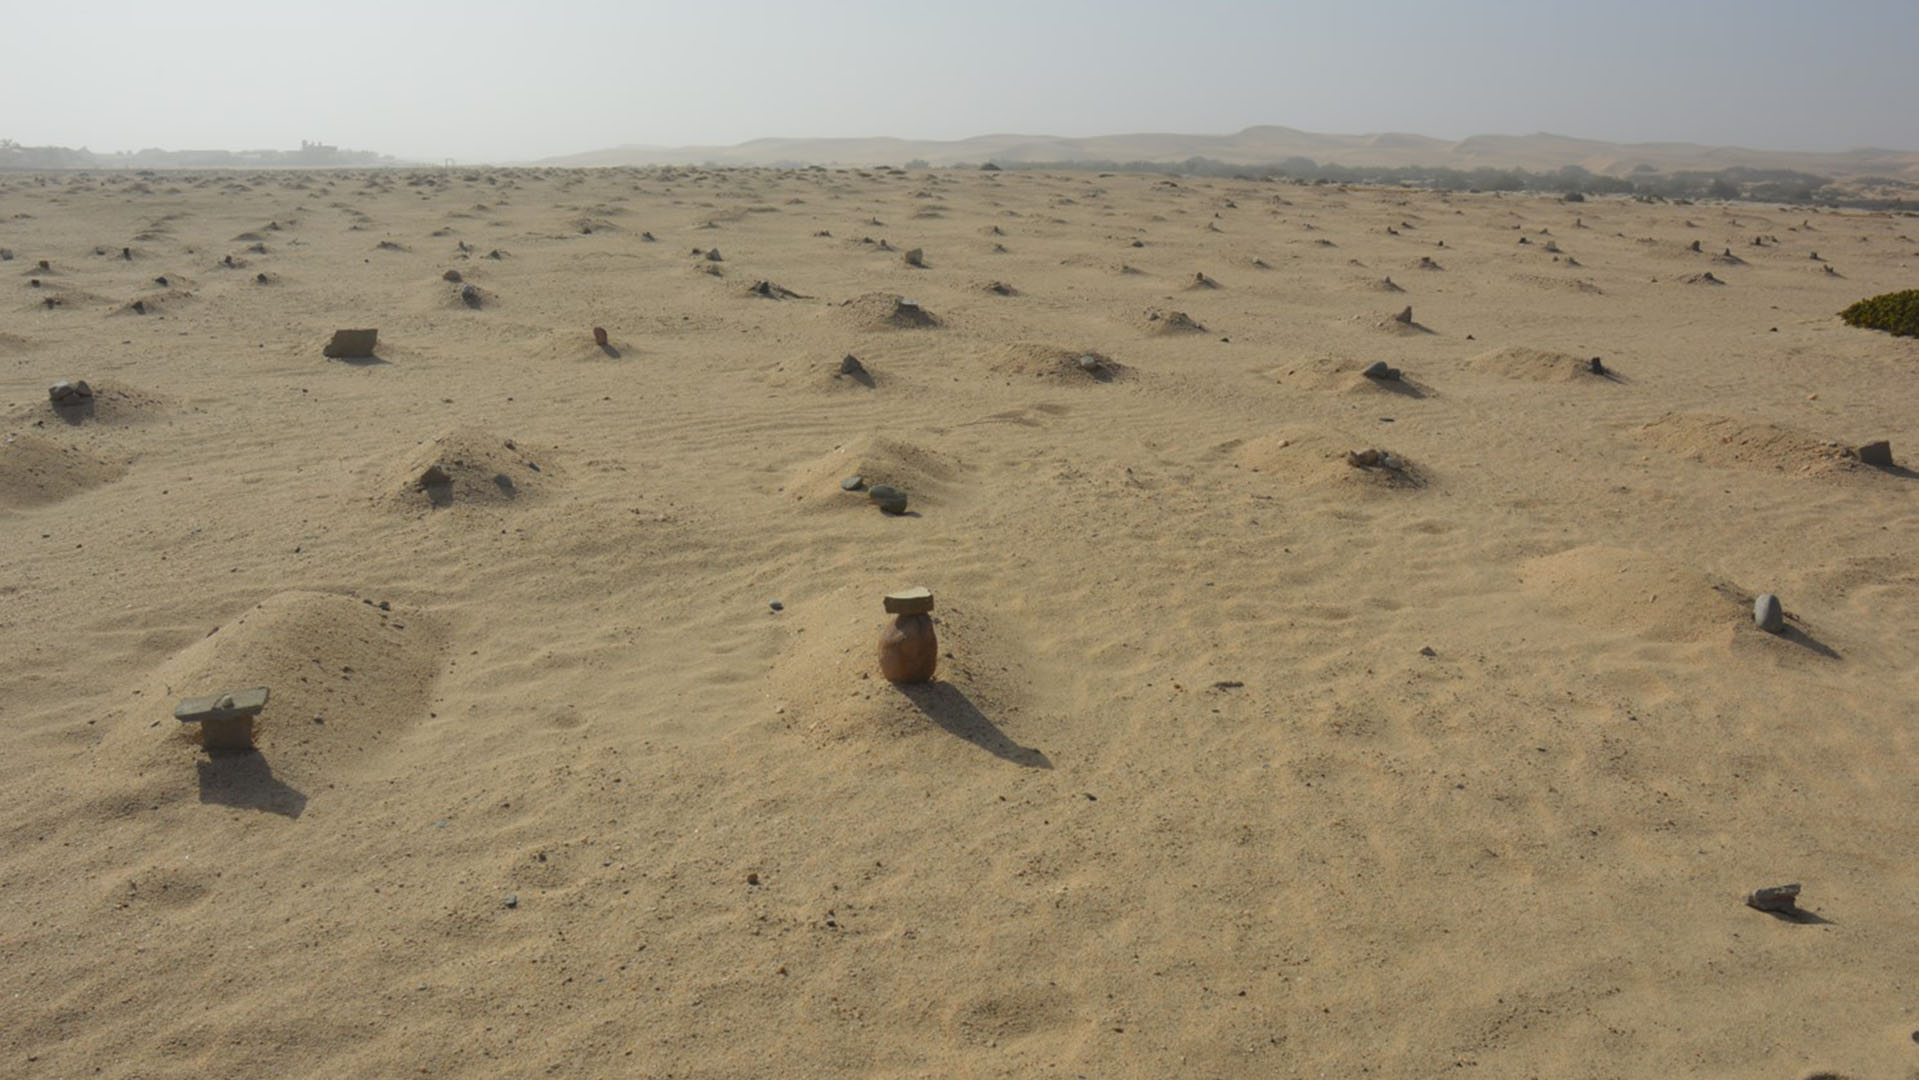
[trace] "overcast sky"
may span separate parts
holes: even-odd
[[[1605,0],[1393,0],[1229,3],[1218,0],[952,0],[943,4],[758,0],[668,3],[608,0],[172,0],[19,1],[4,11],[8,89],[0,104],[0,138],[94,149],[293,148],[304,138],[424,160],[521,160],[624,144],[730,144],[762,136],[958,138],[997,131],[1075,136],[1152,131],[1220,134],[1263,123],[1334,133],[1413,132],[1440,137],[1541,131],[1619,141],[1687,141],[1783,149],[1919,148],[1919,0]]]

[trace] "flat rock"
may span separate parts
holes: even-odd
[[[373,356],[377,345],[378,329],[365,329],[363,330],[337,330],[322,351],[327,358],[349,359],[368,358]]]
[[[174,717],[184,723],[227,720],[255,715],[266,706],[270,692],[268,687],[259,686],[222,692],[216,694],[182,699],[174,708]]]
[[[887,594],[883,598],[884,610],[890,614],[928,614],[934,609],[934,597],[930,590],[925,587],[916,587]]]
[[[1797,910],[1796,901],[1802,886],[1796,883],[1762,888],[1753,891],[1746,899],[1746,903],[1755,909],[1771,912],[1792,912]]]

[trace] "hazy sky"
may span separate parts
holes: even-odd
[[[1403,130],[1441,137],[1542,131],[1620,141],[1678,140],[1789,149],[1919,148],[1919,0],[1600,0],[1323,0],[1316,2],[953,0],[946,2],[507,0],[173,0],[16,0],[5,7],[7,91],[0,105],[0,138],[95,149],[290,148],[305,138],[419,159],[518,160],[624,144],[728,144],[768,135],[954,138],[993,132],[1086,135],[1149,131],[1220,133],[1266,123],[1340,134]]]

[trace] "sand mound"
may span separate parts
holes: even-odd
[[[1695,570],[1645,552],[1594,545],[1526,561],[1519,572],[1524,586],[1544,603],[1577,623],[1625,632],[1658,641],[1730,640],[1737,627],[1750,624],[1751,598],[1727,583],[1714,581]]]
[[[1640,428],[1636,434],[1649,444],[1708,465],[1768,469],[1784,472],[1809,473],[1865,469],[1853,449],[1799,430],[1740,417],[1709,414],[1672,413]]]
[[[104,756],[139,763],[130,770],[158,789],[187,788],[198,776],[201,800],[297,813],[305,792],[339,778],[340,767],[425,719],[447,638],[442,622],[428,613],[333,593],[290,591],[272,595],[166,661],[135,689],[132,704],[111,719],[102,746]],[[180,698],[258,685],[270,688],[269,702],[254,724],[258,758],[208,758],[197,750],[198,726],[176,722],[170,712]]]
[[[1283,428],[1257,438],[1224,444],[1220,449],[1229,451],[1234,466],[1244,471],[1273,476],[1297,487],[1326,487],[1358,491],[1369,490],[1387,491],[1419,489],[1430,485],[1430,476],[1421,467],[1400,455],[1388,452],[1386,462],[1361,467],[1348,463],[1348,453],[1376,449],[1371,444],[1321,428],[1300,425]]]
[[[124,474],[123,467],[29,433],[9,433],[0,437],[0,508],[21,508],[51,504],[82,491],[112,482]]]
[[[776,361],[763,371],[762,378],[767,385],[783,389],[794,388],[830,393],[871,390],[891,380],[861,363],[851,371],[847,371],[845,359],[823,359],[808,357]]]
[[[937,581],[929,583],[940,603],[932,615],[943,655],[932,683],[903,687],[888,683],[879,673],[876,658],[877,639],[890,617],[882,612],[879,597],[901,583],[877,580],[841,586],[786,611],[780,623],[785,641],[771,667],[769,685],[784,722],[816,743],[902,739],[926,740],[942,761],[981,763],[981,751],[1008,762],[1043,769],[1053,765],[1043,750],[1032,743],[1040,731],[1021,690],[1031,684],[1021,661],[1025,653],[998,619],[941,597]]]
[[[129,424],[153,419],[167,411],[168,401],[156,395],[114,384],[103,385],[92,381],[94,396],[80,404],[55,406],[42,394],[38,401],[12,414],[13,421],[25,423],[44,421],[50,416],[75,426],[91,423],[116,424]]]
[[[550,462],[541,460],[513,441],[476,428],[456,428],[420,445],[397,467],[386,471],[381,490],[386,501],[409,509],[463,505],[505,505],[536,496],[551,482]]]
[[[1054,379],[1068,385],[1110,382],[1132,378],[1134,373],[1130,367],[1097,352],[1042,343],[1012,343],[992,348],[985,358],[988,369],[1001,374]],[[1089,357],[1092,362],[1090,367],[1085,362]]]
[[[1146,332],[1157,335],[1171,335],[1208,332],[1206,327],[1182,311],[1165,311],[1158,309],[1150,309],[1143,315],[1141,326]]]
[[[871,292],[841,303],[840,308],[847,320],[857,328],[874,330],[928,328],[940,326],[940,321],[930,312],[911,299],[893,293]]]
[[[866,491],[846,491],[841,486],[845,477],[861,476],[867,489],[879,483],[902,489],[909,495],[909,509],[924,504],[938,504],[953,497],[963,468],[940,454],[910,442],[869,434],[854,439],[792,470],[780,491],[783,495],[811,506],[870,509]]]
[[[1467,364],[1471,370],[1513,379],[1543,382],[1607,381],[1606,376],[1592,373],[1590,359],[1563,353],[1520,346],[1509,346],[1482,353],[1470,359]]]

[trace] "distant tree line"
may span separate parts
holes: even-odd
[[[992,160],[991,165],[1008,170],[1131,172],[1319,184],[1402,186],[1453,192],[1541,192],[1576,198],[1588,195],[1622,195],[1671,201],[1705,199],[1812,204],[1888,210],[1919,211],[1919,200],[1903,198],[1868,198],[1836,185],[1830,178],[1791,170],[1732,167],[1715,171],[1681,171],[1662,173],[1643,168],[1625,177],[1601,175],[1575,165],[1549,172],[1487,167],[1469,170],[1432,166],[1356,166],[1320,163],[1297,155],[1271,165],[1248,166],[1195,156],[1179,162],[1091,161],[1044,162]],[[1890,178],[1867,178],[1858,182],[1865,186],[1915,189],[1913,182]]]

